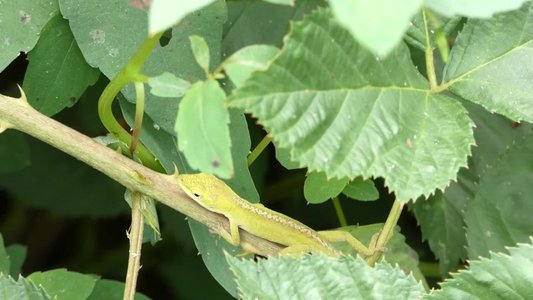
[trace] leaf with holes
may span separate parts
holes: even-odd
[[[385,59],[378,59],[354,41],[350,34],[332,19],[328,10],[321,9],[294,25],[279,56],[266,71],[254,73],[229,99],[229,104],[243,109],[254,116],[270,132],[277,147],[289,148],[290,160],[307,167],[311,171],[323,171],[329,177],[385,177],[386,183],[402,202],[417,198],[421,195],[429,195],[437,188],[442,189],[454,178],[460,167],[465,166],[473,139],[472,132],[472,123],[462,105],[455,100],[444,95],[431,93],[427,82],[413,65],[407,47],[402,45],[396,49]]]

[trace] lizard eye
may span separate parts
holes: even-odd
[[[194,193],[193,192],[193,197],[196,199],[198,199],[202,196],[200,194]]]

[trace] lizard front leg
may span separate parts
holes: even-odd
[[[223,230],[219,232],[219,235],[223,237],[226,241],[234,246],[240,246],[241,241],[240,237],[239,228],[238,224],[230,219],[227,220],[229,220],[230,230],[229,234],[227,231]]]

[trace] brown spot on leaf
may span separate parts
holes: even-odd
[[[408,148],[412,148],[413,146],[412,142],[410,138],[409,137],[406,141],[406,144]]]
[[[220,161],[216,159],[212,161],[212,165],[214,168],[218,168],[220,165]]]

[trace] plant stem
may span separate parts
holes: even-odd
[[[340,226],[343,227],[348,226],[348,224],[346,218],[339,200],[338,197],[335,197],[331,199],[336,212],[337,216],[339,220]]]
[[[72,156],[98,170],[121,184],[132,191],[140,192],[204,224],[213,232],[229,231],[229,224],[227,218],[203,208],[187,196],[175,181],[175,177],[156,172],[96,142],[90,138],[38,112],[27,103],[24,94],[20,100],[0,94],[0,126],[14,129],[24,132]],[[243,242],[254,246],[257,250],[259,255],[268,256],[277,254],[283,247],[253,235],[245,231],[241,231]]]
[[[140,261],[142,244],[143,228],[144,230],[143,219],[140,208],[141,194],[137,192],[132,192],[132,217],[130,230],[128,237],[130,241],[128,263],[127,273],[123,300],[133,300],[135,295],[137,280],[140,267]]]
[[[134,124],[131,143],[129,147],[131,153],[134,153],[139,140],[143,118],[144,112],[144,102],[145,104],[144,97],[145,97],[144,92],[144,83],[140,82],[135,82],[136,99]]]
[[[264,150],[272,140],[270,136],[268,135],[266,135],[254,149],[247,158],[248,166],[252,165],[252,164],[257,158]]]
[[[436,78],[435,68],[434,67],[433,46],[430,39],[429,30],[429,25],[427,19],[425,10],[422,10],[423,21],[424,23],[426,43],[425,48],[425,54],[426,70],[431,90],[432,90],[438,86]]]
[[[111,133],[128,148],[132,145],[132,137],[118,122],[115,118],[112,112],[112,104],[115,98],[126,85],[131,82],[145,82],[149,79],[140,73],[141,68],[154,46],[158,41],[162,33],[159,33],[146,39],[135,54],[130,59],[124,67],[109,83],[101,94],[98,104],[98,111],[100,119],[107,130]],[[134,154],[140,159],[142,163],[152,169],[160,171],[164,171],[160,164],[143,144],[139,143],[135,150]]]
[[[367,263],[372,267],[382,255],[383,250],[392,237],[394,233],[396,225],[403,209],[403,205],[397,200],[395,200],[392,206],[387,219],[380,233],[375,246],[376,251],[373,255],[366,258]],[[371,244],[371,248],[373,248]]]

